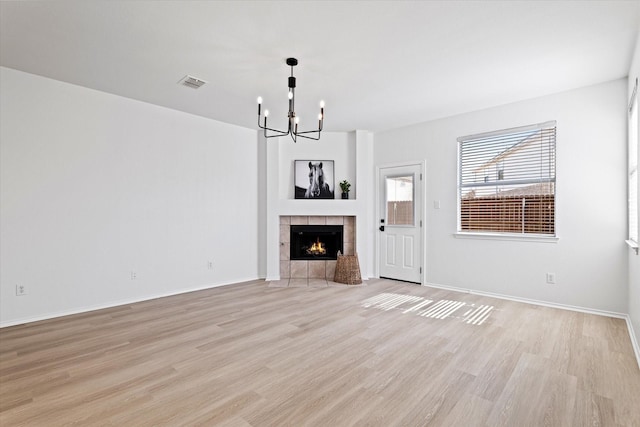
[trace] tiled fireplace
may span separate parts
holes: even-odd
[[[349,255],[353,255],[355,250],[355,216],[280,216],[280,275],[281,279],[320,279],[333,280],[337,261],[323,259],[291,260],[291,225],[342,225],[343,247],[343,253]]]

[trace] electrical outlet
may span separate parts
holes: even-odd
[[[27,295],[27,289],[25,285],[16,284],[16,296],[22,296]]]
[[[208,264],[207,265],[209,270],[213,270],[213,261],[208,261]]]
[[[555,273],[546,273],[546,280],[547,284],[555,284],[556,282],[556,277]]]
[[[132,270],[130,274],[130,279],[133,280],[137,280],[137,272]]]

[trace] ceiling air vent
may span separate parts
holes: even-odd
[[[188,75],[178,82],[183,85],[194,89],[198,89],[206,83],[206,81]]]

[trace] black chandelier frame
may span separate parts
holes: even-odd
[[[320,101],[320,113],[318,116],[318,130],[298,131],[299,118],[295,112],[295,97],[296,79],[293,74],[293,69],[298,63],[297,58],[286,58],[286,64],[291,67],[291,75],[288,79],[288,85],[289,91],[288,96],[289,100],[288,115],[288,126],[286,131],[271,128],[267,126],[268,110],[264,110],[264,121],[261,125],[262,112],[261,108],[262,102],[262,98],[258,96],[258,127],[264,131],[264,137],[269,138],[280,137],[290,135],[293,141],[296,142],[298,137],[314,140],[319,140],[323,129],[324,113],[324,102]],[[267,131],[275,133],[270,135]],[[317,134],[314,136],[309,136],[312,134]]]

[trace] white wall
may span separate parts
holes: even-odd
[[[0,68],[1,116],[0,223],[1,227],[0,324],[5,325],[125,302],[258,278],[258,157],[256,131],[235,126],[5,68]],[[16,297],[16,284],[26,285],[28,295]],[[132,269],[137,273],[137,280],[129,279]],[[210,259],[214,262],[212,271],[207,268]]]
[[[381,164],[426,159],[427,198],[426,202],[427,248],[426,282],[434,284],[591,309],[621,313],[627,313],[627,248],[624,242],[626,231],[626,180],[622,170],[626,170],[626,115],[625,110],[626,78],[617,81],[403,128],[375,134],[374,163]],[[549,243],[459,239],[453,236],[456,230],[457,137],[472,134],[549,121],[557,120],[557,243]],[[546,285],[546,272],[556,273],[556,285]],[[433,209],[434,200],[440,200],[441,209]]]
[[[334,160],[335,173],[334,180],[330,185],[335,194],[335,198],[341,198],[340,182],[346,179],[352,184],[350,198],[357,198],[357,184],[355,180],[356,170],[356,145],[354,132],[323,132],[321,140],[317,141],[300,139],[294,144],[290,137],[278,139],[280,145],[279,174],[279,191],[280,199],[294,199],[294,160]]]
[[[628,311],[634,331],[636,342],[635,341],[637,356],[640,362],[640,329],[640,258],[630,247],[627,252],[629,268],[628,299]],[[640,35],[637,40],[633,59],[629,74],[626,99],[629,100],[637,78],[640,78]]]

